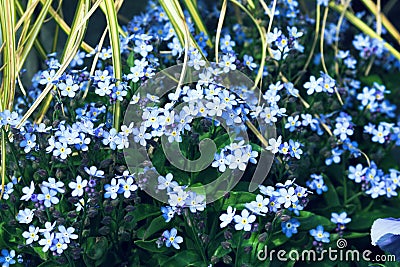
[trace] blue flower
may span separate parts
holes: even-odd
[[[306,184],[309,188],[316,191],[318,195],[319,194],[323,194],[322,193],[327,191],[328,189],[328,188],[324,183],[324,181],[322,175],[320,175],[312,174],[310,177],[314,179],[311,181],[307,181]]]
[[[304,153],[303,152],[301,148],[302,144],[296,141],[290,140],[289,141],[289,145],[290,149],[289,151],[291,156],[296,158],[299,159],[300,159],[300,155]]]
[[[224,52],[230,52],[232,51],[234,46],[235,46],[235,42],[232,40],[230,35],[225,35],[222,39],[221,37],[220,44],[221,50]]]
[[[299,216],[300,214],[300,210],[301,212],[304,208],[304,206],[300,204],[300,201],[296,201],[298,202],[292,203],[292,206],[288,208],[288,210],[293,212],[296,216]]]
[[[337,147],[333,149],[332,150],[331,152],[332,154],[333,155],[325,160],[325,164],[328,166],[332,164],[333,162],[337,164],[340,163],[341,159],[340,156],[342,155],[343,151]]]
[[[104,171],[96,169],[98,168],[94,166],[89,167],[91,168],[85,167],[84,168],[85,172],[91,176],[93,177],[104,178]]]
[[[400,258],[400,219],[390,218],[386,218],[384,219],[377,219],[373,224],[371,230],[371,242],[374,246],[378,245],[381,249],[394,255],[399,262]]]
[[[329,239],[330,235],[329,233],[324,231],[324,229],[322,225],[319,225],[315,228],[317,229],[311,229],[309,232],[311,236],[313,236],[316,241],[320,242],[329,243],[330,241]]]
[[[170,231],[166,230],[164,231],[162,235],[165,239],[166,245],[166,247],[170,247],[172,245],[174,248],[179,249],[180,249],[179,243],[181,243],[183,242],[183,238],[181,236],[177,236],[177,230],[174,228],[173,227]]]
[[[38,200],[40,201],[44,201],[44,206],[48,208],[49,207],[53,204],[57,204],[59,203],[59,199],[56,197],[57,193],[57,191],[44,186],[41,187],[42,194],[39,194],[38,196]]]
[[[351,222],[351,218],[348,218],[346,212],[343,212],[339,214],[337,213],[332,213],[331,216],[331,221],[339,225],[344,225],[350,222]]]
[[[115,199],[117,198],[117,194],[120,188],[120,185],[114,177],[111,181],[111,184],[106,184],[105,183],[104,188],[106,191],[104,194],[104,197],[107,198]]]
[[[286,124],[285,125],[286,130],[288,127],[289,129],[289,131],[292,132],[297,128],[295,127],[299,127],[301,124],[301,122],[299,120],[299,115],[294,116],[296,117],[289,116]]]
[[[297,229],[300,225],[300,223],[297,219],[293,218],[286,222],[281,222],[282,232],[289,238],[294,234],[298,233]]]
[[[0,263],[2,263],[2,267],[7,267],[12,264],[14,264],[17,262],[13,259],[15,256],[15,252],[16,251],[12,250],[10,252],[6,249],[2,249],[1,254],[3,255],[1,256],[0,257]]]
[[[24,136],[24,140],[20,142],[20,147],[24,148],[24,152],[27,153],[29,153],[33,147],[34,148],[36,145],[36,135],[28,133],[27,132]]]
[[[257,68],[257,64],[252,61],[254,60],[252,56],[244,55],[243,60],[244,65],[246,65],[250,70],[254,70],[252,69]]]
[[[161,210],[163,214],[162,215],[165,220],[167,220],[164,222],[169,222],[174,216],[175,215],[175,211],[169,206],[165,206],[167,207],[161,207]]]

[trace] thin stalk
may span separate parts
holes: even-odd
[[[199,31],[204,33],[207,38],[207,42],[206,42],[209,47],[212,47],[213,45],[209,37],[209,35],[205,25],[203,21],[200,16],[197,6],[194,1],[190,0],[187,0],[183,1],[189,12],[192,18],[193,18],[194,24]]]
[[[224,0],[222,5],[219,18],[216,32],[215,43],[215,58],[217,65],[219,61],[218,55],[219,49],[219,45],[222,28],[226,13],[227,7],[227,0]]]
[[[336,59],[338,53],[339,47],[339,35],[341,27],[343,23],[345,12],[348,8],[350,4],[351,0],[346,0],[344,6],[344,8],[340,15],[338,22],[336,26],[335,41],[334,51],[335,65],[335,71],[338,78],[340,76],[339,69],[339,65]]]
[[[326,24],[328,14],[329,10],[329,7],[326,7],[324,11],[324,12],[321,29],[320,46],[320,56],[323,69],[326,74],[330,74],[329,73],[326,66],[325,62],[324,53],[324,36]]]
[[[400,44],[400,34],[398,30],[396,28],[381,11],[381,1],[377,0],[377,4],[370,0],[361,0],[361,1],[370,11],[372,13],[376,16],[377,20],[377,30],[382,25],[386,28],[389,34]],[[386,11],[385,7],[383,11]],[[379,24],[378,20],[380,20]]]
[[[260,81],[261,81],[264,68],[266,59],[266,52],[267,48],[266,37],[265,31],[263,31],[258,22],[254,17],[242,4],[235,0],[229,0],[236,5],[246,13],[250,18],[256,27],[260,35],[261,40],[262,44],[262,55],[260,64],[260,68],[258,72],[254,83],[254,87],[251,89],[255,89]]]
[[[298,82],[299,82],[306,71],[311,61],[314,54],[314,52],[318,39],[320,27],[320,15],[321,9],[320,5],[317,5],[316,10],[316,20],[315,18],[316,23],[315,30],[315,34],[313,42],[310,53],[304,66],[301,72],[301,73],[294,83],[294,85],[298,84]]]
[[[122,70],[120,48],[120,44],[119,33],[118,31],[119,27],[116,9],[115,4],[113,0],[105,0],[105,15],[106,17],[109,36],[112,52],[112,58],[114,73],[113,71],[114,78],[117,78],[117,86],[122,77]],[[120,125],[120,118],[121,112],[120,101],[116,100],[113,107],[114,113],[114,127],[118,132]]]
[[[400,52],[398,51],[381,37],[372,29],[365,23],[360,19],[355,16],[355,15],[348,11],[345,11],[345,16],[348,20],[351,23],[364,33],[369,36],[373,38],[377,39],[383,42],[383,45],[388,49],[391,54],[399,60],[400,60]],[[333,9],[338,12],[343,12],[344,6],[335,4],[333,0],[332,2],[329,3],[329,6]]]

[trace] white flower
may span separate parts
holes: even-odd
[[[44,238],[40,240],[39,241],[39,245],[43,246],[42,250],[43,252],[47,252],[52,244],[53,242],[54,237],[54,233],[46,232],[44,234]]]
[[[31,198],[34,192],[35,186],[34,187],[34,183],[32,180],[31,183],[30,187],[24,187],[22,190],[22,192],[25,194],[21,197],[20,201],[21,200],[29,201]]]
[[[56,240],[52,243],[54,243],[50,248],[51,251],[55,251],[59,254],[62,254],[64,250],[65,250],[69,247],[68,246],[63,239],[54,239]]]
[[[268,144],[269,142],[269,146],[266,147],[266,149],[272,151],[270,152],[274,154],[277,153],[279,150],[279,146],[280,146],[282,142],[282,138],[280,135],[277,139],[273,138],[269,139]]]
[[[59,142],[55,142],[54,147],[55,145],[55,150],[53,150],[53,155],[57,157],[58,156],[60,156],[61,159],[66,159],[68,155],[72,153],[72,151],[64,142],[63,144]]]
[[[206,106],[209,110],[208,115],[211,116],[222,116],[222,113],[224,109],[225,111],[226,104],[220,101],[222,100],[218,97],[214,97],[213,102],[208,102],[206,105]]]
[[[31,223],[31,222],[33,219],[35,209],[31,210],[27,208],[23,209],[25,210],[20,210],[16,218],[17,219],[19,223],[23,223],[27,224]]]
[[[289,208],[292,204],[293,203],[295,203],[298,199],[297,195],[296,195],[293,187],[291,187],[287,189],[283,188],[279,189],[279,192],[281,197],[278,198],[278,202],[281,204],[285,204],[284,205],[285,208]]]
[[[104,176],[104,171],[96,169],[98,168],[94,166],[91,166],[90,169],[86,167],[84,167],[85,172],[91,176],[97,177],[99,178],[103,178]]]
[[[82,177],[78,175],[76,178],[76,182],[70,182],[69,185],[70,188],[73,189],[72,193],[70,194],[74,197],[77,196],[82,196],[84,192],[84,188],[86,187],[88,182],[85,178],[85,180],[82,180]]]
[[[45,228],[43,229],[39,229],[39,232],[42,233],[46,233],[46,232],[50,233],[54,229],[56,222],[53,223],[53,224],[50,222],[46,222],[45,224]]]
[[[60,181],[56,182],[55,178],[50,178],[52,177],[48,178],[48,181],[44,181],[43,180],[42,185],[54,190],[60,193],[64,193],[65,191],[65,190],[61,188],[64,186],[64,183]]]
[[[26,231],[21,235],[28,240],[26,240],[26,245],[28,245],[32,243],[33,241],[37,241],[39,237],[37,234],[38,234],[39,228],[34,226],[35,225],[30,225],[29,227],[29,231],[30,232]]]
[[[192,213],[194,213],[197,211],[202,211],[204,210],[206,205],[205,200],[205,196],[203,195],[198,195],[194,192],[190,192],[189,195],[190,196],[186,199],[186,203]]]
[[[236,209],[237,208],[233,208],[230,206],[228,206],[226,214],[222,214],[219,218],[222,222],[220,223],[220,227],[223,228],[227,226],[233,219],[235,215]]]
[[[243,153],[241,149],[237,149],[233,151],[233,154],[228,155],[227,158],[226,158],[229,163],[229,168],[232,169],[237,169],[237,168],[242,171],[243,171],[246,169],[246,165],[249,159],[249,157],[247,153]]]
[[[185,203],[185,201],[188,196],[187,192],[186,192],[182,190],[176,193],[173,193],[169,194],[170,199],[168,200],[169,204],[173,207],[178,206],[183,206]]]
[[[173,179],[173,175],[170,173],[168,173],[165,177],[161,176],[158,177],[158,189],[162,190],[167,189],[168,192],[172,190],[174,187],[178,185],[178,183],[177,182],[172,180]]]
[[[134,185],[134,181],[132,177],[128,177],[126,181],[122,179],[118,180],[120,181],[120,186],[124,193],[124,197],[127,198],[129,198],[131,196],[131,192],[137,191],[138,187],[135,183]]]
[[[104,195],[105,198],[110,198],[111,196],[111,199],[115,199],[117,198],[117,194],[119,190],[120,186],[119,181],[117,182],[118,181],[114,178],[113,177],[110,184],[106,184],[104,187],[106,191]]]
[[[236,221],[235,229],[238,230],[250,231],[252,226],[250,225],[256,220],[256,216],[254,215],[250,215],[249,211],[247,209],[243,209],[245,210],[242,210],[241,215],[235,215],[234,217],[235,223]]]
[[[75,230],[75,228],[71,227],[65,228],[65,226],[61,225],[58,228],[58,229],[60,232],[56,234],[56,238],[60,240],[61,239],[63,239],[65,243],[70,243],[70,239],[77,239],[78,237],[78,235],[73,233]]]
[[[253,201],[249,203],[246,203],[246,207],[255,213],[261,215],[265,215],[261,213],[267,213],[268,211],[269,198],[263,198],[263,196],[259,194],[259,195],[256,196],[256,201]]]
[[[134,125],[132,121],[129,126],[123,125],[121,127],[121,135],[125,136],[129,136],[130,133],[131,135],[132,131]]]

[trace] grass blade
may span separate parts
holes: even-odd
[[[118,80],[120,80],[122,76],[122,70],[121,59],[120,46],[119,31],[119,27],[116,8],[113,0],[105,0],[104,5],[105,3],[105,15],[106,17],[109,36],[112,52],[112,58],[114,73],[114,77]],[[114,108],[114,128],[119,130],[120,120],[120,101],[117,100],[114,105],[113,110]]]
[[[345,12],[345,16],[349,21],[351,23],[364,33],[368,35],[373,38],[383,41],[384,45],[389,51],[393,56],[400,60],[400,52],[398,51],[381,37],[372,29],[365,23],[360,19],[358,18],[352,13],[347,10]],[[333,2],[330,2],[329,5],[331,8],[338,12],[343,12],[344,8],[344,6],[342,5],[338,5]]]
[[[400,34],[396,28],[393,25],[381,11],[380,13],[380,10],[379,5],[377,5],[373,2],[370,0],[361,0],[361,2],[371,11],[369,12],[373,13],[378,19],[379,17],[383,25],[396,41],[400,44]]]
[[[51,6],[49,9],[49,13],[52,17],[54,20],[67,35],[70,35],[71,31],[71,29],[68,25],[60,16]],[[86,52],[89,53],[93,51],[95,49],[83,41],[81,45],[82,49]],[[44,5],[46,2],[46,0],[41,0],[41,3]]]
[[[17,57],[18,61],[17,66],[17,71],[19,72],[22,68],[25,62],[25,61],[31,50],[43,24],[47,14],[50,6],[51,6],[52,0],[50,0],[46,2],[46,3],[42,8],[34,24],[33,24],[27,37],[22,40],[21,41],[17,50]]]
[[[219,45],[221,32],[222,28],[226,13],[227,7],[227,0],[224,0],[223,4],[222,5],[219,18],[216,32],[215,45],[215,55],[216,63],[220,62],[219,61],[218,55],[219,49]]]
[[[160,5],[162,6],[168,17],[175,31],[180,42],[183,47],[185,46],[185,35],[186,21],[180,18],[184,18],[184,14],[182,8],[177,0],[159,0]],[[189,45],[198,49],[204,59],[206,60],[206,58],[192,35],[190,35],[189,38]]]
[[[207,37],[207,44],[209,47],[213,47],[213,45],[209,37],[210,37],[208,32],[202,19],[201,18],[197,7],[193,0],[185,0],[183,1],[188,10],[190,14],[193,19],[195,25],[199,31],[204,33]]]
[[[4,46],[4,50],[2,55],[4,64],[2,81],[1,86],[1,97],[0,110],[1,112],[7,109],[11,110],[13,107],[13,101],[15,92],[17,67],[16,54],[16,43],[14,31],[16,19],[15,16],[15,7],[13,2],[6,0],[1,0],[0,19],[1,35]],[[6,179],[6,139],[5,128],[2,127],[1,131],[1,188],[0,199],[2,198]]]
[[[267,42],[266,44],[267,36],[265,30],[263,30],[260,26],[258,22],[250,12],[250,11],[245,8],[242,4],[235,0],[231,0],[231,2],[238,6],[241,9],[247,14],[254,24],[259,32],[262,44],[262,54],[259,71],[258,72],[254,84],[255,82],[255,87],[257,86],[260,81],[261,81],[267,55],[266,56],[267,48]],[[271,21],[271,16],[270,19]]]

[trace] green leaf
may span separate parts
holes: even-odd
[[[115,2],[112,0],[104,0],[105,10],[105,15],[106,17],[109,36],[112,52],[112,57],[114,78],[118,80],[122,79],[122,70],[120,49],[119,28],[117,13],[115,6]],[[116,101],[114,105],[114,127],[119,131],[120,119],[120,101]]]
[[[163,173],[163,171],[165,168],[165,166],[166,158],[162,148],[161,147],[156,149],[155,150],[152,158],[152,162],[153,164],[160,173]]]
[[[202,266],[200,265],[196,265],[194,264],[198,264],[199,261],[201,261],[201,257],[196,250],[185,250],[177,253],[168,260],[161,265],[164,266],[169,267],[186,266]]]
[[[217,148],[217,149],[225,147],[226,145],[230,143],[229,135],[230,134],[226,133],[222,135],[221,135],[216,138],[215,139],[214,141]]]
[[[140,221],[149,217],[150,217],[162,214],[160,208],[150,204],[139,204],[135,206],[135,210],[132,212],[130,213],[134,216],[134,220],[136,221]]]
[[[286,237],[287,236],[281,233],[276,233],[274,234],[273,234],[270,240],[271,243],[272,241],[273,247],[277,247],[285,243],[290,239]]]
[[[146,249],[144,250],[156,253],[160,253],[168,251],[168,248],[164,246],[160,248],[158,248],[156,243],[157,239],[147,241],[139,240],[134,241],[134,244],[141,248]]]
[[[49,260],[47,261],[46,261],[36,266],[39,267],[59,267],[60,265],[59,263]]]
[[[92,260],[97,261],[106,257],[104,257],[107,253],[108,247],[109,249],[108,241],[106,237],[100,236],[102,237],[91,237],[87,238],[85,245],[85,255]]]
[[[161,216],[160,216],[156,218],[152,220],[152,221],[145,231],[144,232],[142,238],[145,239],[146,239],[157,232],[161,230],[166,228],[168,224],[166,223],[164,218]],[[139,238],[139,234],[138,232],[138,236]]]
[[[376,74],[372,74],[368,76],[364,76],[359,78],[361,82],[362,82],[369,86],[373,86],[374,81],[375,82],[379,84],[383,84],[383,82],[380,76]]]
[[[262,147],[257,144],[253,143],[250,143],[250,144],[252,148],[252,150],[259,152],[260,152],[264,149]]]
[[[361,231],[366,230],[369,232],[373,222],[377,219],[380,218],[393,217],[397,216],[398,212],[398,210],[399,209],[386,206],[380,206],[376,210],[372,210],[367,212],[359,212],[353,215],[352,220],[347,226],[348,230]]]
[[[323,216],[318,215],[314,213],[306,211],[300,211],[300,216],[295,219],[298,219],[300,223],[301,224],[299,229],[304,230],[309,230],[315,228],[317,227],[315,226],[321,225],[324,227],[325,231],[328,231],[334,229],[336,225],[330,221],[331,220]]]
[[[48,257],[48,256],[47,252],[43,252],[42,247],[33,247],[33,249],[36,253],[42,260],[47,261]]]
[[[160,5],[161,5],[168,17],[183,48],[185,45],[185,32],[188,26],[187,25],[185,20],[184,19],[184,14],[181,6],[179,2],[178,1],[170,0],[159,0]],[[206,59],[202,51],[194,38],[190,33],[189,35],[189,45],[190,45],[197,48],[200,52],[203,58]]]
[[[338,195],[335,188],[330,180],[331,179],[324,179],[325,183],[328,187],[328,191],[323,194],[323,196],[325,200],[329,207],[333,207],[340,206],[340,203]]]
[[[226,255],[230,253],[232,250],[231,248],[227,249],[225,249],[220,245],[215,251],[213,255],[214,256],[220,258],[221,258]]]
[[[134,61],[135,59],[134,54],[135,53],[131,52],[128,57],[127,59],[127,63],[129,67],[133,67],[134,65]]]
[[[225,200],[222,210],[226,210],[228,206],[232,206],[234,208],[243,209],[245,204],[255,200],[256,196],[254,194],[247,192],[231,192],[228,194],[230,194],[229,198]]]

